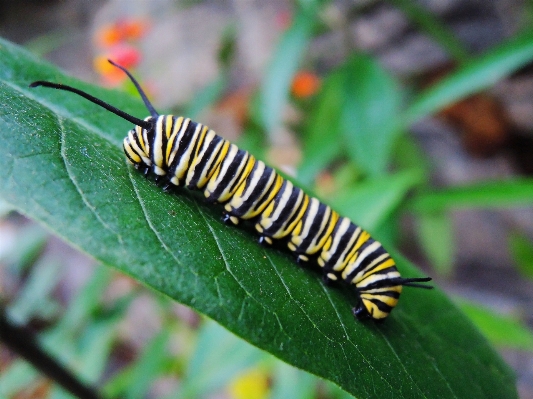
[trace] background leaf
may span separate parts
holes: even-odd
[[[485,54],[465,64],[459,69],[423,92],[418,96],[407,111],[405,119],[405,126],[409,126],[413,122],[433,113],[454,102],[476,93],[491,86],[504,77],[515,71],[529,62],[533,59],[533,33],[529,30],[524,33],[492,49]]]
[[[290,84],[298,66],[301,57],[307,46],[315,22],[313,16],[306,9],[301,8],[294,18],[292,25],[283,35],[264,78],[261,89],[261,120],[266,131],[270,134],[274,134],[275,129],[278,128],[282,118],[282,112],[287,102]]]
[[[341,119],[341,128],[348,155],[362,169],[370,175],[382,175],[386,173],[392,148],[399,131],[397,123],[401,95],[396,83],[392,78],[373,58],[360,54],[356,54],[349,59],[343,67],[344,80],[343,87],[345,95]]]
[[[303,159],[298,171],[298,177],[301,182],[306,185],[310,185],[317,174],[322,170],[336,157],[342,152],[342,143],[340,139],[341,130],[340,126],[343,98],[343,96],[338,94],[343,92],[343,80],[342,73],[334,72],[325,79],[314,103],[314,110],[311,114],[309,122],[306,127],[305,132],[305,139],[303,143]]]
[[[455,36],[453,32],[434,15],[416,3],[409,0],[388,0],[388,2],[399,8],[409,19],[419,26],[420,30],[428,34],[440,44],[446,52],[457,61],[462,62],[466,60],[469,56],[467,51],[463,45]]]
[[[507,207],[523,205],[530,205],[533,201],[533,179],[518,178],[510,180],[481,182],[447,188],[436,191],[429,191],[422,193],[415,198],[410,205],[410,209],[419,212],[437,212],[452,208],[469,208],[473,207],[477,208],[490,207]]]
[[[405,290],[399,306],[384,324],[355,322],[350,310],[357,300],[351,291],[323,287],[318,274],[297,267],[287,254],[257,246],[252,233],[221,224],[219,210],[202,202],[199,196],[183,191],[176,195],[166,194],[127,165],[120,149],[121,138],[130,126],[113,115],[68,93],[43,89],[28,89],[28,82],[39,79],[66,83],[84,89],[135,115],[145,115],[140,103],[117,93],[95,88],[69,78],[5,41],[0,41],[0,168],[0,196],[27,215],[38,220],[64,239],[106,264],[117,268],[156,290],[207,315],[253,344],[296,366],[333,381],[354,395],[368,398],[417,397],[513,398],[517,394],[510,371],[471,324],[439,290]],[[408,277],[421,275],[401,257],[393,253],[403,274]]]
[[[461,308],[484,334],[488,339],[496,345],[507,348],[514,348],[520,350],[533,351],[533,334],[524,323],[519,322],[517,319],[507,315],[499,315],[491,310],[473,302],[457,298],[455,300]]]

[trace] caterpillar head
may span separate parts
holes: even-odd
[[[123,141],[123,148],[128,161],[136,168],[147,173],[153,166],[151,154],[151,146],[153,145],[153,141],[155,125],[152,121],[152,117],[148,117],[144,120],[151,123],[150,129],[138,125],[129,131]]]

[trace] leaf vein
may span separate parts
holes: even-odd
[[[66,130],[64,125],[63,118],[56,114],[58,124],[60,129],[60,152],[63,163],[69,179],[72,183],[79,195],[82,200],[89,210],[96,218],[100,222],[103,227],[115,235],[120,243],[123,244],[123,239],[120,233],[116,231],[106,222],[102,218],[97,211],[95,206],[91,203],[80,186],[76,178],[75,174],[72,170],[69,162],[66,150],[67,147],[66,142]]]

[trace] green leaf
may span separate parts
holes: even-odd
[[[373,58],[360,54],[356,54],[349,59],[343,67],[344,81],[343,85],[344,101],[341,117],[341,129],[348,154],[354,162],[371,175],[382,175],[386,173],[393,145],[399,132],[398,115],[401,96],[400,91],[396,83],[392,78]]]
[[[68,307],[65,313],[55,328],[56,334],[61,335],[71,333],[80,329],[87,321],[88,315],[92,315],[101,306],[100,301],[111,279],[111,274],[110,270],[100,265],[96,268],[88,282],[84,286],[70,302]]]
[[[8,309],[8,313],[13,322],[20,324],[28,324],[32,317],[50,315],[50,311],[54,312],[58,309],[58,305],[51,297],[52,291],[58,282],[60,277],[59,273],[60,265],[57,260],[49,259],[40,261],[36,264],[15,301],[11,303]]]
[[[167,348],[170,334],[168,329],[162,329],[160,333],[155,336],[149,343],[143,352],[140,358],[135,364],[131,372],[128,388],[124,396],[129,399],[144,398],[148,396],[147,394],[153,382],[161,372],[161,368],[168,356],[168,350]]]
[[[6,368],[0,374],[0,397],[13,398],[20,391],[28,388],[35,384],[36,381],[39,376],[38,371],[33,368],[30,364],[23,360],[16,359]]]
[[[331,161],[342,153],[342,144],[340,138],[340,122],[342,109],[342,105],[344,101],[343,90],[344,79],[341,73],[336,72],[329,75],[324,81],[315,101],[314,108],[310,114],[310,122],[306,127],[305,138],[303,145],[303,160],[298,170],[298,178],[305,185],[310,186],[318,173],[328,165]]]
[[[408,18],[419,26],[423,32],[425,32],[433,37],[456,61],[461,62],[465,61],[468,57],[468,53],[462,43],[455,37],[454,33],[435,16],[411,0],[388,0],[388,2],[394,5],[404,12]]]
[[[417,216],[418,239],[433,268],[442,276],[449,276],[452,272],[454,256],[453,227],[451,217],[447,212],[438,212],[434,213],[422,213]]]
[[[313,14],[301,8],[300,11],[295,15],[293,23],[289,29],[284,33],[276,49],[261,86],[260,97],[261,120],[265,130],[270,134],[274,133],[276,128],[278,128],[282,118],[282,113],[287,102],[291,82],[298,67],[299,62],[311,36],[312,30],[315,22]]]
[[[485,54],[464,64],[460,69],[440,81],[418,96],[407,111],[404,122],[406,127],[418,120],[439,110],[448,105],[485,89],[491,86],[498,81],[533,60],[533,32],[530,30],[492,49]]]
[[[220,391],[226,385],[240,372],[255,365],[265,357],[262,352],[244,342],[233,334],[229,333],[215,323],[208,321],[201,327],[196,344],[196,348],[192,356],[181,386],[180,398],[190,398],[203,397],[216,391]]]
[[[459,306],[480,330],[494,345],[509,348],[533,352],[533,332],[522,322],[513,317],[495,314],[493,311],[479,304],[460,298],[454,298]]]
[[[412,187],[420,181],[417,173],[405,172],[379,179],[370,180],[347,188],[340,193],[331,201],[333,206],[337,211],[353,220],[369,231],[374,233],[380,226],[394,211],[400,204]]]
[[[334,382],[356,396],[368,398],[405,397],[516,398],[513,374],[472,325],[439,290],[405,289],[398,307],[384,324],[356,322],[350,312],[357,300],[352,290],[324,288],[319,273],[297,267],[288,253],[258,246],[251,232],[220,223],[220,209],[204,203],[199,196],[184,190],[175,195],[165,193],[126,164],[121,148],[121,139],[131,125],[72,94],[43,88],[29,89],[27,83],[43,79],[66,83],[83,89],[140,118],[147,113],[138,101],[118,93],[89,86],[66,76],[11,44],[0,40],[0,168],[0,196],[27,215],[39,221],[64,239],[105,264],[121,270],[154,289],[207,315],[249,342],[298,367]],[[406,260],[394,253],[399,269],[406,278],[420,275]]]
[[[509,243],[510,251],[518,267],[518,270],[525,276],[533,280],[533,244],[526,236],[522,234],[515,233],[509,236]]]
[[[306,399],[316,397],[318,379],[310,374],[289,366],[279,361],[275,366],[273,380],[272,392],[269,399],[283,399],[287,398],[298,399]]]
[[[147,397],[148,392],[156,378],[161,375],[166,362],[170,355],[167,348],[171,330],[168,328],[163,328],[159,333],[152,338],[143,351],[139,358],[128,367],[122,370],[107,381],[104,388],[104,392],[107,397],[124,397],[130,399]]]
[[[476,183],[444,189],[437,191],[429,191],[421,194],[414,198],[409,208],[416,212],[439,212],[447,209],[456,208],[467,208],[527,206],[533,204],[533,179],[517,178],[516,179],[501,181],[491,181]]]
[[[416,139],[410,135],[402,135],[397,139],[393,154],[394,158],[393,163],[398,170],[408,170],[420,176],[421,183],[426,185],[430,180],[430,164],[423,151]]]
[[[351,159],[361,170],[372,175],[382,175],[386,172],[394,144],[399,132],[397,124],[401,96],[397,84],[381,66],[368,56],[357,54],[325,79],[315,101],[313,109],[310,113],[310,121],[306,128],[303,152],[303,161],[299,168],[298,175],[303,184],[310,185],[319,171],[323,169],[337,157],[347,153]]]
[[[33,225],[29,225],[22,228],[14,245],[8,249],[5,253],[0,256],[0,261],[5,264],[18,274],[21,274],[34,263],[42,252],[46,244],[48,237],[46,231],[39,226]],[[11,210],[15,209],[11,204],[10,206]]]

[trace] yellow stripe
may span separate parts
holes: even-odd
[[[144,143],[143,130],[140,126],[136,126],[135,129],[136,134],[139,139],[140,145],[144,153],[145,152],[146,154],[146,144]]]
[[[171,133],[171,128],[173,125],[172,120],[173,122],[173,117],[172,115],[168,115],[166,121],[166,129],[165,133],[167,141],[170,137]]]
[[[284,229],[284,235],[286,235],[286,233],[290,233],[294,228],[297,223],[301,221],[301,219],[309,204],[309,196],[302,191],[301,192],[303,195],[303,200],[304,204],[300,209],[299,213],[291,224]],[[300,205],[300,201],[294,206],[296,207]],[[291,217],[293,216],[292,214]]]
[[[364,230],[362,229],[361,228],[361,232],[355,245],[355,249],[357,250],[370,238],[370,234]]]
[[[360,281],[364,280],[372,275],[377,273],[380,271],[390,267],[395,266],[395,263],[393,259],[389,257],[386,261],[385,261],[379,266],[363,274],[363,276],[358,280]]]
[[[201,131],[197,140],[198,140],[198,144],[196,148],[196,154],[195,152],[194,157],[193,161],[197,158],[201,150],[205,140],[207,133],[209,130],[209,128],[208,127],[204,125],[202,131]]]
[[[166,155],[166,160],[167,166],[171,164],[173,160],[173,156],[171,159],[171,152],[178,133],[183,120],[183,117],[179,117],[175,122],[173,125],[173,129],[171,134],[167,142]]]
[[[141,158],[137,155],[137,153],[132,150],[132,149],[128,142],[124,147],[125,151],[129,154],[130,158],[132,158],[134,162],[139,163],[141,162]]]
[[[212,161],[207,163],[204,168],[201,172],[200,178],[198,180],[197,186],[202,187],[209,183],[209,181],[214,175],[217,171],[219,167],[221,161],[226,155],[228,151],[229,147],[229,142],[226,140],[222,140],[217,146],[211,154],[205,154],[203,155],[212,158]],[[203,192],[208,196],[210,192]],[[210,174],[208,174],[208,170],[212,170]]]
[[[248,219],[256,216],[263,212],[268,204],[273,204],[272,200],[278,193],[283,183],[283,178],[274,171],[271,172],[274,177],[274,181],[271,185],[265,186],[262,195],[254,206],[243,218]],[[274,185],[267,198],[264,197],[267,192],[268,188]],[[269,215],[272,211],[271,209]]]

